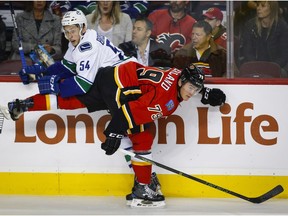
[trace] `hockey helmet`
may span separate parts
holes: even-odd
[[[187,81],[191,83],[199,89],[199,92],[204,86],[204,84],[205,76],[202,70],[194,65],[195,64],[190,64],[189,66],[182,70],[180,78],[182,83],[186,83]]]
[[[74,25],[79,24],[82,29],[84,23],[87,29],[87,20],[83,12],[79,10],[75,10],[77,11],[70,11],[66,13],[65,14],[62,19],[62,26]]]

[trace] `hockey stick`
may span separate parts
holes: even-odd
[[[132,157],[137,158],[143,161],[148,162],[162,168],[172,172],[203,184],[213,188],[229,194],[247,201],[258,204],[263,202],[274,197],[284,191],[283,187],[280,185],[278,185],[269,191],[264,194],[257,197],[248,197],[222,187],[206,181],[201,179],[182,172],[162,164],[155,161],[142,156],[126,150],[120,148],[119,150],[123,153]]]
[[[27,65],[26,62],[23,49],[22,40],[20,36],[20,35],[17,25],[15,17],[14,7],[13,9],[12,1],[9,2],[11,14],[13,23],[16,33],[18,41],[19,52],[22,64],[22,69],[24,69],[25,69]],[[24,70],[22,71],[26,72]]]

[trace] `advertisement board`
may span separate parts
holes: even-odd
[[[200,95],[196,96],[187,102],[183,102],[173,115],[157,121],[150,126],[155,135],[152,152],[154,160],[186,172],[195,174],[222,175],[268,175],[279,176],[288,175],[288,159],[286,155],[288,151],[287,134],[288,122],[286,116],[288,104],[283,102],[283,98],[287,98],[288,86],[274,85],[268,87],[264,85],[211,85],[210,87],[223,89],[227,96],[226,104],[222,108],[203,105],[200,101]],[[88,113],[86,109],[76,110],[57,110],[30,112],[25,113],[19,121],[5,121],[1,135],[0,155],[0,172],[31,172],[108,173],[132,173],[120,152],[110,156],[105,155],[99,146],[105,138],[102,132],[110,118],[108,111]],[[22,99],[37,93],[37,85],[33,84],[25,86],[20,83],[1,83],[0,89],[2,93],[0,103],[5,104],[13,99],[18,98]],[[158,173],[170,173],[165,170],[159,168]],[[129,142],[129,139],[122,142]]]

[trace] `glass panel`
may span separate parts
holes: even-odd
[[[287,1],[234,1],[234,34],[235,62],[238,69],[238,77],[263,78],[287,78],[287,74],[288,64],[287,66],[288,55],[287,51],[288,47],[287,39],[288,37],[287,12]]]
[[[201,41],[206,37],[200,37],[201,31],[192,32],[192,21],[181,24],[184,17],[173,17],[170,22],[169,19],[158,19],[160,24],[158,28],[163,27],[169,22],[170,28],[165,32],[168,34],[156,34],[153,29],[151,37],[163,45],[157,44],[158,48],[149,54],[154,61],[148,65],[157,66],[174,66],[182,68],[190,63],[194,63],[200,67],[207,73],[207,77],[220,77],[235,78],[242,77],[257,78],[261,77],[268,78],[276,77],[287,78],[288,70],[288,42],[287,44],[288,32],[287,22],[288,18],[288,1],[263,1],[193,1],[189,1],[185,7],[186,13],[199,22],[204,19],[213,27],[220,25],[216,21],[217,11],[206,11],[212,7],[219,8],[223,15],[220,31],[213,30],[214,40],[216,47],[220,46],[225,48],[215,51],[215,45],[210,45],[210,52],[216,54],[210,56],[205,49],[201,49]],[[12,37],[14,28],[8,1],[0,3],[0,75],[17,75],[18,71],[22,68],[21,60],[12,58],[13,54]],[[137,1],[133,1],[120,4],[121,9],[130,15],[132,21],[134,22],[139,14],[149,17],[154,12],[164,9],[170,9],[170,1],[150,1],[146,4],[138,5],[139,10],[136,14],[131,12],[129,8],[134,7]],[[68,9],[78,8],[82,10],[86,15],[91,14],[96,7],[98,2],[88,3],[86,1],[74,2],[63,1],[59,4],[48,2],[48,9],[61,17]],[[33,2],[20,2],[13,1],[13,5],[16,16],[20,13],[24,11],[25,7]],[[61,37],[62,55],[67,51],[68,42],[62,33]],[[28,65],[33,64],[28,51],[25,54]],[[266,13],[271,14],[266,18],[261,18]],[[136,51],[128,50],[130,54],[135,54]],[[198,51],[194,50],[195,46],[198,46]],[[178,7],[174,5],[174,11]],[[185,33],[191,30],[191,34]],[[260,11],[257,16],[257,9]],[[18,52],[16,45],[16,52]]]
[[[14,28],[10,10],[9,3],[7,2],[1,2],[0,5],[0,59],[0,75],[16,75],[19,70],[20,70],[22,66],[21,61],[16,60],[14,61],[10,60],[11,48],[11,43],[13,31]],[[25,2],[15,2],[13,3],[14,13],[17,14],[24,11],[23,10]]]

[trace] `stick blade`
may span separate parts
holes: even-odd
[[[253,203],[259,204],[268,200],[283,192],[284,190],[284,188],[280,185],[278,185],[266,193],[258,197],[252,198],[250,198],[247,200]]]
[[[1,113],[1,110],[0,112],[0,133],[1,135],[4,121],[4,114]]]

